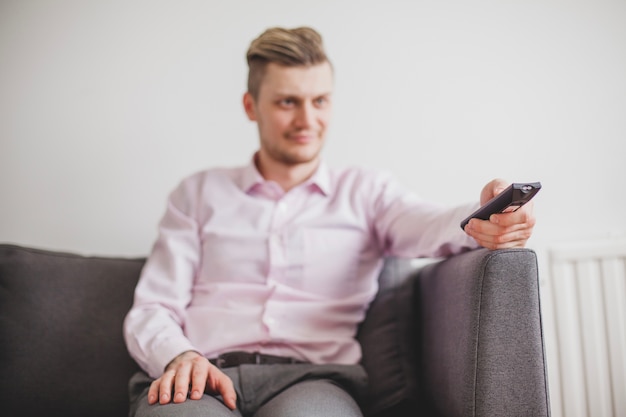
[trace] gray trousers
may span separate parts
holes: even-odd
[[[222,370],[233,382],[237,395],[237,409],[232,411],[223,404],[220,397],[206,394],[199,400],[189,399],[182,403],[148,405],[147,395],[152,379],[142,372],[135,374],[131,379],[129,385],[131,408],[130,417],[168,417],[172,416],[199,417],[328,417],[363,417],[358,404],[366,389],[367,377],[363,368],[359,365],[277,364],[279,365],[243,365]]]

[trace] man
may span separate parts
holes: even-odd
[[[478,205],[444,208],[422,201],[386,175],[363,169],[330,170],[320,159],[332,108],[333,70],[323,50],[321,37],[312,28],[284,29],[274,27],[252,42],[248,51],[249,79],[243,102],[247,117],[258,124],[260,147],[247,167],[205,170],[184,180],[170,195],[157,240],[137,286],[134,304],[123,325],[129,351],[145,371],[131,380],[132,412],[139,416],[194,415],[201,416],[361,416],[355,397],[365,384],[364,370],[359,366],[360,348],[353,336],[375,294],[383,255],[414,257],[451,255],[480,245],[493,249],[524,246],[535,222],[530,203],[518,212],[495,215],[488,221],[472,220],[463,234],[457,224]],[[485,186],[479,199],[484,203],[508,184],[496,179]]]

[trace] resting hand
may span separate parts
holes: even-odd
[[[536,220],[533,213],[533,202],[530,201],[515,212],[494,214],[487,220],[473,219],[466,225],[465,229],[466,233],[475,239],[479,245],[491,249],[501,249],[517,247],[524,247],[531,236]],[[503,191],[509,184],[499,178],[488,183],[483,189],[481,193],[481,206],[496,195]]]
[[[148,401],[150,405],[158,403],[165,404],[170,402],[179,403],[185,402],[189,393],[189,399],[196,400],[201,399],[205,389],[208,393],[221,395],[226,406],[234,410],[236,406],[236,394],[232,382],[229,377],[222,372],[199,353],[192,351],[182,353],[169,363],[162,376],[152,382],[148,394]]]

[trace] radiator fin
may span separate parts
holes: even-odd
[[[549,371],[558,373],[551,378],[557,381],[551,389],[557,388],[557,392],[551,392],[552,410],[567,417],[626,416],[626,240],[613,240],[609,241],[563,245],[549,251],[551,304],[553,309],[556,362]]]

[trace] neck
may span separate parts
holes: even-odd
[[[254,159],[255,164],[261,175],[267,180],[276,182],[286,192],[309,179],[314,174],[320,163],[319,158],[314,158],[312,161],[290,165],[273,160],[264,156],[262,152],[258,152]]]

